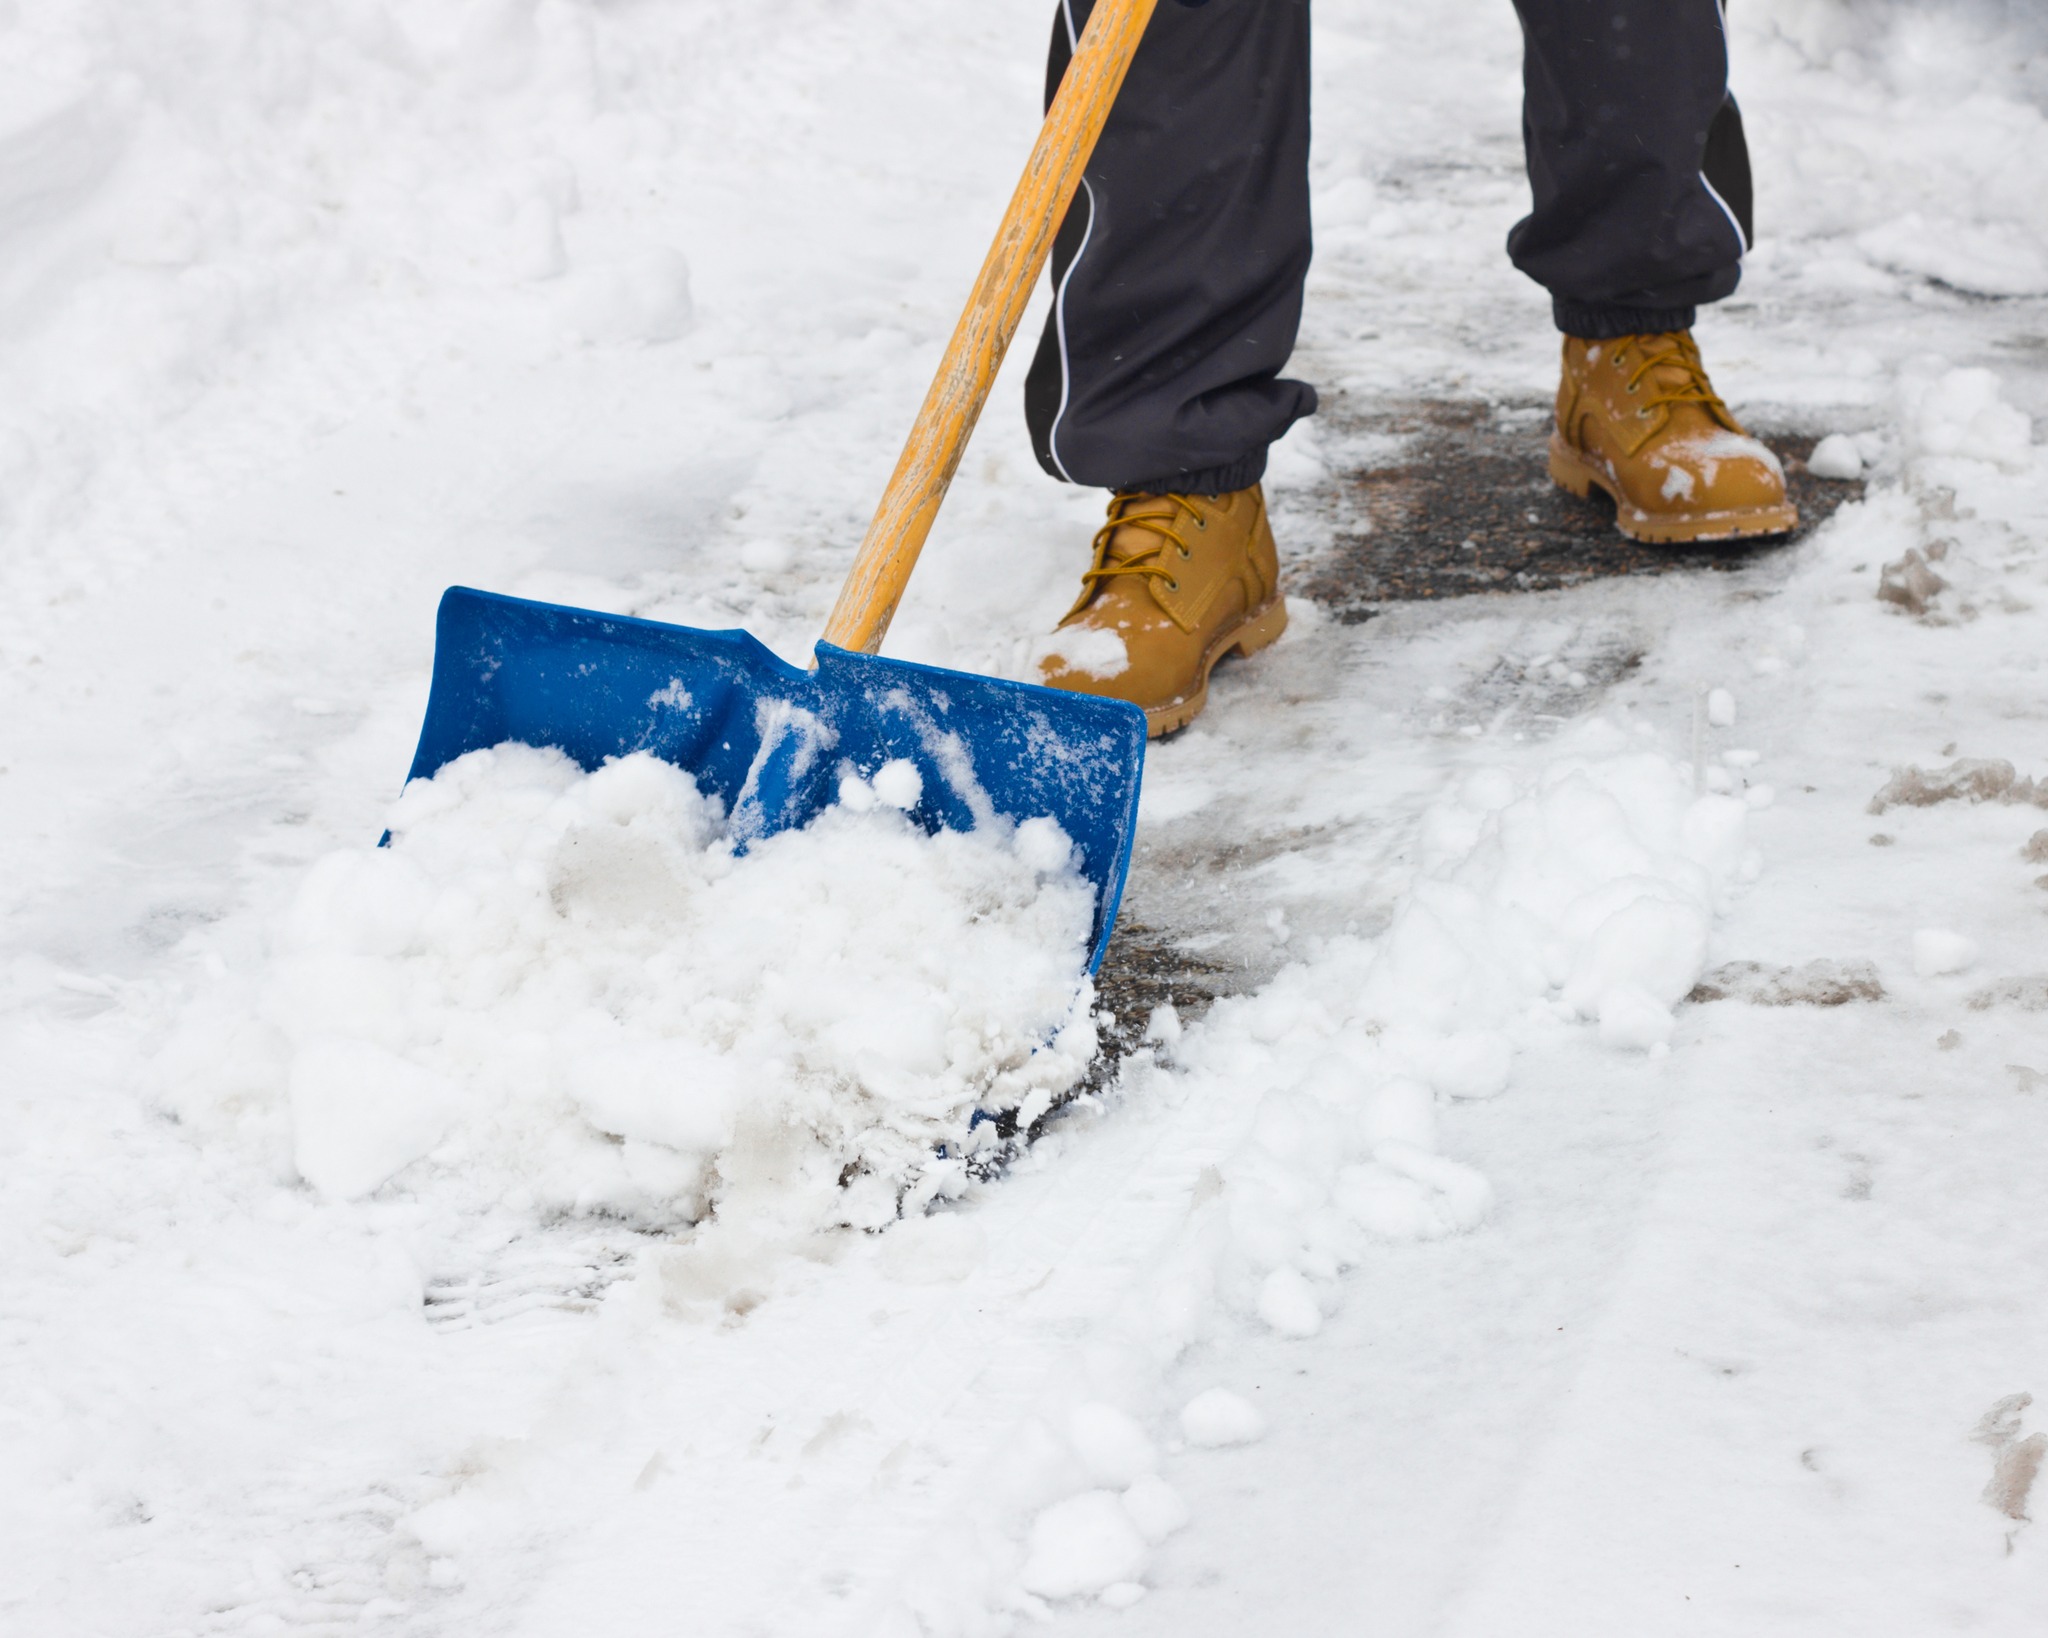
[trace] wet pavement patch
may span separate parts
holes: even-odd
[[[1238,988],[1234,966],[1188,948],[1174,935],[1126,918],[1117,925],[1096,984],[1099,1009],[1110,1016],[1104,1033],[1126,1052],[1141,1043],[1155,1007],[1171,1004],[1184,1025],[1200,1018],[1217,997]]]
[[[1154,928],[1127,914],[1119,919],[1095,981],[1099,1043],[1097,1054],[1081,1080],[1054,1103],[1027,1132],[1019,1132],[1014,1112],[994,1117],[1001,1144],[969,1167],[978,1175],[994,1175],[1011,1163],[1025,1142],[1035,1138],[1077,1098],[1112,1089],[1127,1058],[1148,1046],[1148,1029],[1157,1006],[1171,1004],[1182,1026],[1199,1020],[1217,998],[1245,989],[1245,974],[1233,964],[1189,948],[1182,935]]]
[[[1800,434],[1759,433],[1784,463],[1802,522],[1794,534],[1751,543],[1682,547],[1641,545],[1620,536],[1606,498],[1579,499],[1558,488],[1548,477],[1545,453],[1551,422],[1548,404],[1429,400],[1361,407],[1336,394],[1320,414],[1333,448],[1351,441],[1395,450],[1386,460],[1334,474],[1308,496],[1295,496],[1289,510],[1315,518],[1325,543],[1296,568],[1289,590],[1312,598],[1343,623],[1360,623],[1390,602],[1561,589],[1603,577],[1735,570],[1794,543],[1863,490],[1862,483],[1817,479],[1805,465],[1817,439]]]

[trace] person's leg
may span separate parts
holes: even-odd
[[[1748,160],[1738,112],[1729,94],[1725,18],[1718,0],[1515,0],[1525,37],[1524,135],[1534,209],[1509,235],[1509,252],[1516,266],[1551,292],[1559,330],[1588,340],[1689,328],[1697,305],[1721,299],[1735,290],[1750,237]]]
[[[1211,669],[1227,652],[1249,653],[1275,640],[1287,624],[1276,553],[1260,484],[1269,445],[1316,405],[1312,387],[1280,376],[1296,337],[1308,258],[1308,0],[1165,0],[1155,14],[1054,249],[1054,307],[1026,385],[1027,418],[1040,462],[1056,477],[1115,491],[1076,599],[1040,662],[1040,679],[1051,686],[1121,698],[1144,707],[1153,734],[1172,733],[1204,709]],[[1047,93],[1056,88],[1089,14],[1091,0],[1060,0]]]
[[[1026,414],[1038,459],[1057,478],[1106,489],[1219,494],[1251,487],[1263,473],[1267,447],[1316,405],[1311,386],[1279,376],[1294,346],[1311,246],[1307,179],[1309,0],[1209,0],[1198,7],[1164,0],[1155,14],[1054,249],[1055,303],[1026,385]],[[1087,19],[1093,0],[1058,0],[1048,80],[1049,101]]]
[[[1780,464],[1740,423],[1714,390],[1690,331],[1698,307],[1734,291],[1751,237],[1749,166],[1739,113],[1729,93],[1725,14],[1718,0],[1516,0],[1525,35],[1525,143],[1535,206],[1508,238],[1515,265],[1547,288],[1565,340],[1549,468],[1556,482],[1583,496],[1598,487],[1614,499],[1618,528],[1634,539],[1675,544],[1781,533],[1797,525]]]

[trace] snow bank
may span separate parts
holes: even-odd
[[[734,854],[717,809],[682,771],[643,753],[585,775],[560,752],[508,745],[473,753],[408,788],[390,814],[391,846],[333,852],[312,869],[278,928],[251,1029],[267,1041],[275,1069],[267,1091],[288,1096],[293,1165],[326,1197],[359,1197],[393,1180],[482,1203],[501,1198],[549,1213],[605,1212],[660,1221],[699,1218],[714,1204],[803,1226],[836,1222],[873,1226],[964,1185],[966,1157],[995,1136],[973,1117],[1067,1090],[1096,1046],[1083,967],[1094,899],[1051,820],[928,837],[900,814],[883,773],[810,825]],[[218,1119],[219,1017],[195,1019],[167,1055],[181,1115]]]

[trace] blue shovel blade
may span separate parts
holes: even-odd
[[[646,751],[682,768],[721,800],[740,844],[805,824],[836,800],[844,771],[871,776],[889,760],[908,759],[922,776],[922,796],[909,816],[928,831],[969,829],[992,819],[1054,818],[1071,839],[1097,899],[1088,971],[1099,968],[1115,920],[1133,845],[1146,736],[1144,712],[1127,703],[818,646],[815,672],[791,667],[744,631],[706,631],[455,588],[440,601],[431,695],[409,779],[425,778],[468,751],[512,741],[559,748],[589,771],[611,758]]]

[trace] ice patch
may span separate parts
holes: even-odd
[[[1051,820],[927,836],[898,812],[918,798],[915,767],[886,765],[867,812],[848,804],[736,856],[717,811],[682,770],[641,754],[584,774],[560,753],[510,745],[467,755],[406,791],[390,814],[392,846],[336,852],[314,866],[276,932],[255,1021],[277,1044],[275,1097],[288,1101],[296,1168],[326,1194],[350,1198],[405,1172],[411,1187],[490,1202],[523,1188],[541,1213],[599,1212],[664,1221],[765,1212],[799,1228],[840,1221],[872,1227],[965,1184],[964,1159],[995,1134],[972,1119],[1065,1091],[1095,1046],[1083,969],[1094,898]],[[963,1278],[978,1257],[976,1231],[963,1224],[929,1230],[892,1251],[892,1274],[911,1282]],[[202,1040],[165,1057],[184,1071],[166,1093],[182,1114],[224,1121],[237,1090],[212,1073]],[[220,1032],[210,1013],[187,1029]]]

